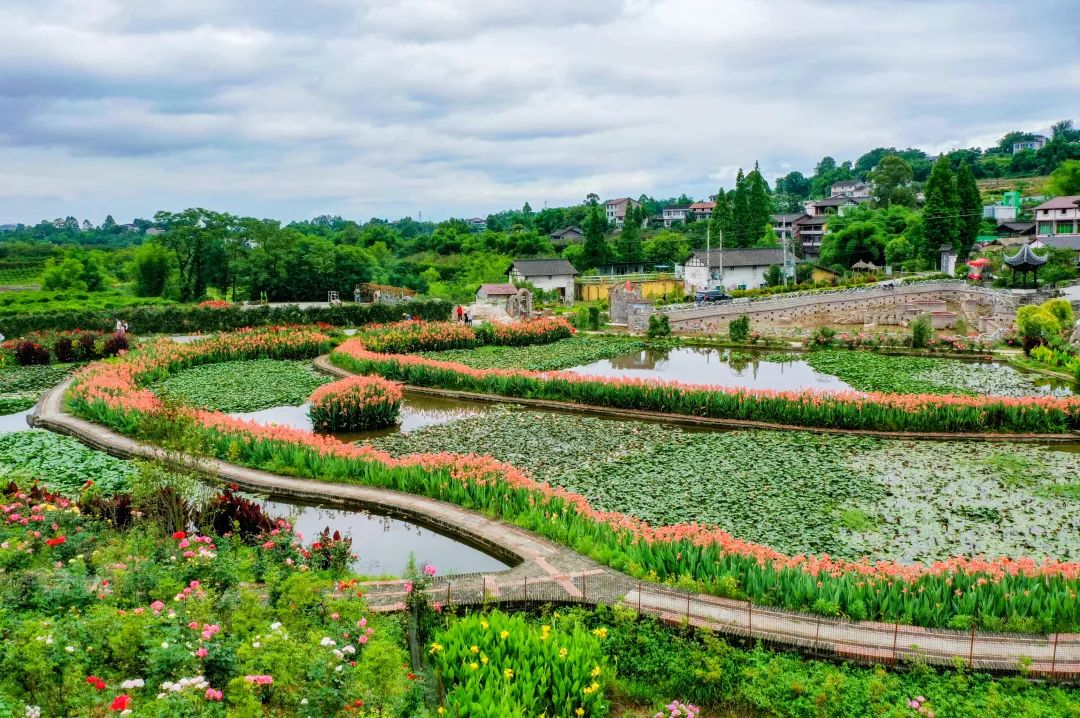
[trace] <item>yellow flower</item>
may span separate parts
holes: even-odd
[[[485,620],[481,620],[481,626],[484,630],[488,629],[490,624]]]
[[[505,630],[504,630],[499,633],[501,639],[505,639],[509,636],[509,632]]]
[[[601,627],[593,630],[593,635],[601,639],[606,638],[607,634],[607,628]]]
[[[442,650],[443,646],[438,643],[433,643],[430,648],[430,654],[434,655],[435,654]]]
[[[568,650],[564,647],[559,649],[559,654],[558,652],[559,657],[564,659],[566,658],[568,654]]]
[[[443,715],[446,713],[446,709],[444,707],[440,706],[437,710],[437,714],[439,715]]]
[[[481,655],[481,656],[480,660],[483,665],[487,665],[489,661],[488,657],[485,655]]]
[[[478,670],[479,666],[476,662],[473,662],[469,664],[471,670],[474,670],[472,671]]]
[[[478,653],[479,649],[477,645],[472,645],[470,648],[470,652],[474,654]]]
[[[507,668],[503,670],[504,677],[508,680],[512,678],[513,678],[514,673],[512,669],[508,668]]]
[[[594,678],[599,676],[601,672],[601,670],[599,666],[595,666],[593,670],[591,672],[592,677],[594,677]]]
[[[581,716],[583,716],[585,712],[583,708],[581,707],[580,707],[575,710],[575,714],[580,717]]]

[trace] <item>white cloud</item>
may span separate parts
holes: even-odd
[[[932,151],[990,143],[1010,128],[1041,129],[1073,112],[1080,83],[1080,22],[1064,0],[970,2],[767,0],[552,0],[540,6],[491,0],[165,0],[137,4],[118,0],[7,0],[0,13],[0,223],[64,215],[125,217],[194,204],[287,220],[329,210],[358,217],[412,214],[422,208],[426,217],[469,216],[523,204],[578,202],[590,190],[603,195],[707,195],[758,160],[769,178],[795,168],[808,174],[823,154],[850,160],[877,145],[918,146]],[[1055,17],[1054,32],[1047,32],[1044,17]]]

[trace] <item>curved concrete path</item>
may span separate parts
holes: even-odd
[[[45,393],[28,421],[34,426],[75,437],[87,445],[120,457],[178,462],[249,491],[364,509],[404,518],[452,535],[517,565],[503,572],[439,578],[429,590],[434,600],[453,605],[530,605],[552,603],[623,604],[671,623],[687,623],[730,636],[756,640],[805,653],[878,664],[895,664],[915,657],[927,663],[951,667],[958,660],[975,669],[1015,673],[1023,661],[1030,660],[1030,673],[1067,680],[1080,678],[1080,633],[1045,636],[987,634],[869,622],[852,622],[671,589],[641,582],[516,526],[441,501],[385,489],[281,476],[217,460],[180,455],[134,440],[65,412],[62,400],[70,380]],[[372,610],[399,610],[405,595],[402,580],[366,583],[364,590]]]

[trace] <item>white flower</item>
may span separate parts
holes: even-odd
[[[35,705],[27,705],[25,708],[25,714],[26,718],[40,718],[41,714],[41,708]]]
[[[275,622],[270,625],[270,630],[274,631],[278,630],[282,626],[281,622]]]
[[[351,654],[355,654],[356,650],[354,646],[350,645],[347,645],[341,649],[343,653]]]
[[[76,649],[75,648],[74,646],[70,645],[66,646],[64,650],[68,653],[74,653]]]
[[[252,647],[257,649],[261,647],[261,643],[258,641],[254,641],[251,645],[252,645]]]
[[[343,671],[343,666],[342,664],[338,664],[335,668],[335,672],[339,672],[339,673]]]
[[[320,640],[320,645],[325,647],[328,646],[332,646],[336,645],[336,641],[329,637],[325,637]]]
[[[166,649],[169,647],[169,643],[163,641],[160,645],[162,649]]]
[[[130,690],[130,689],[143,688],[145,685],[144,679],[138,678],[136,679],[131,679],[123,681],[120,685],[121,689]]]
[[[308,703],[308,699],[305,698],[300,701],[300,705],[307,705]]]

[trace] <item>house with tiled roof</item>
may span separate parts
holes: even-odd
[[[708,289],[751,289],[765,286],[765,273],[771,265],[783,266],[784,258],[783,250],[779,248],[741,248],[737,249],[705,251],[697,250],[683,265],[684,290],[687,294]]]
[[[623,197],[610,200],[604,203],[605,216],[610,226],[621,227],[625,220],[626,212],[629,207],[640,207],[640,202],[628,197]]]
[[[518,259],[513,261],[509,274],[509,282],[514,283],[526,282],[544,291],[553,291],[566,303],[572,302],[574,297],[574,279],[579,273],[567,259]]]
[[[517,294],[517,287],[509,283],[488,283],[481,285],[476,294],[476,301],[484,303],[501,303],[511,296]]]

